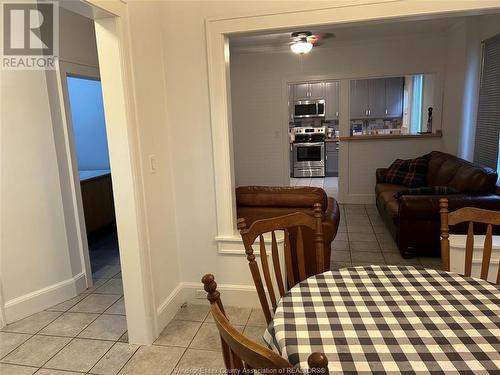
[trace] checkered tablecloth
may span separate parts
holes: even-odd
[[[433,374],[500,374],[500,287],[484,281],[441,271],[392,266],[349,267],[314,276],[293,287],[279,302],[273,320],[265,332],[264,339],[271,347],[303,371],[307,370],[307,358],[313,352],[324,352],[328,358],[330,373]]]

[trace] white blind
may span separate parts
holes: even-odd
[[[500,34],[485,41],[483,47],[483,63],[481,77],[477,122],[474,153],[474,162],[490,167],[497,170],[500,126]]]

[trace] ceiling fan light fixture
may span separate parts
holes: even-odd
[[[293,53],[298,54],[305,54],[309,53],[312,49],[314,45],[310,42],[301,40],[294,43],[290,45],[290,47]]]

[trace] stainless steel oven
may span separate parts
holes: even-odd
[[[294,177],[325,177],[325,142],[306,142],[304,143],[293,143],[293,159]]]
[[[303,100],[295,101],[294,106],[294,118],[302,118],[321,117],[325,117],[325,113],[326,109],[325,104],[325,99],[317,99],[315,100]]]

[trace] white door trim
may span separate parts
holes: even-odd
[[[112,180],[124,291],[129,342],[135,344],[151,344],[156,337],[158,328],[150,266],[151,262],[150,258],[145,218],[144,195],[139,158],[135,111],[135,94],[133,88],[132,65],[128,35],[128,12],[126,3],[117,0],[81,0],[77,2],[60,2],[60,6],[94,20],[99,61],[99,66],[103,96]],[[86,76],[92,76],[92,67],[79,66]],[[78,184],[74,183],[73,194],[77,197]],[[73,166],[72,176],[74,181],[78,169]],[[82,207],[76,201],[77,212],[83,213]],[[62,62],[63,70],[69,62]],[[86,260],[83,260],[87,268],[90,268]],[[83,230],[82,236],[82,242],[85,235]]]
[[[209,92],[214,165],[214,175],[216,199],[217,232],[216,239],[220,252],[224,243],[238,238],[235,223],[236,219],[234,165],[232,137],[230,80],[229,68],[230,59],[228,37],[232,34],[246,32],[269,31],[279,29],[293,30],[316,25],[339,24],[357,22],[375,22],[383,20],[395,20],[424,19],[439,16],[443,17],[485,13],[494,9],[500,9],[498,1],[486,0],[438,1],[404,0],[355,0],[342,2],[331,6],[321,8],[265,14],[257,13],[240,17],[206,19],[206,25]]]
[[[61,89],[60,98],[62,98],[60,105],[62,113],[62,119],[65,142],[65,150],[68,157],[68,164],[72,197],[72,206],[76,227],[76,231],[83,273],[85,274],[87,288],[93,287],[93,283],[88,244],[84,215],[77,157],[75,147],[72,120],[66,76],[70,75],[79,76],[85,78],[100,80],[99,68],[77,64],[62,60],[58,62],[59,66],[59,86]]]

